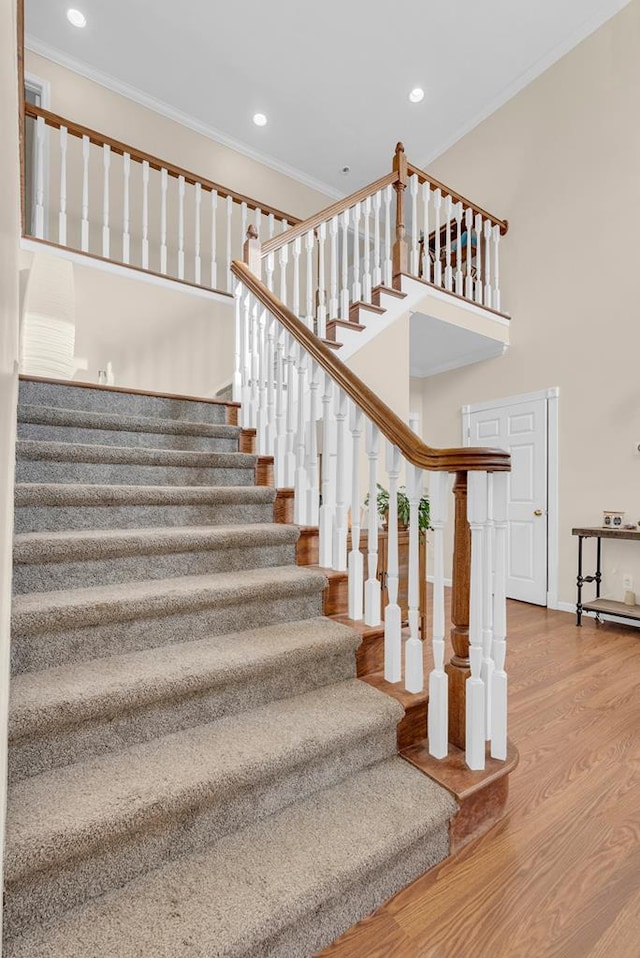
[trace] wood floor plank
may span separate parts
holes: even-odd
[[[598,626],[590,619],[578,630],[573,616],[512,602],[509,606],[508,664],[510,688],[509,734],[520,750],[520,764],[512,776],[507,817],[492,831],[403,890],[368,920],[352,929],[323,955],[340,958],[379,954],[396,958],[458,958],[469,955],[503,958],[640,958],[640,631],[612,623]],[[372,950],[390,934],[390,951]]]

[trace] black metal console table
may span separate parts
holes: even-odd
[[[592,528],[574,528],[571,533],[578,538],[578,558],[576,614],[577,626],[581,626],[582,612],[589,611],[596,613],[596,620],[600,621],[601,614],[630,619],[640,620],[640,605],[629,606],[622,602],[600,598],[602,575],[601,566],[602,552],[601,543],[602,539],[625,539],[640,542],[640,529],[617,529],[594,527]],[[585,538],[597,538],[596,563],[596,573],[589,575],[583,575],[583,543]],[[582,597],[583,584],[595,582],[596,592],[596,598],[583,604]]]

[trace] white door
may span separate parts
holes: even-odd
[[[508,483],[508,541],[507,594],[510,598],[545,606],[547,602],[547,556],[548,542],[547,513],[547,447],[547,399],[540,398],[511,404],[469,412],[467,441],[469,445],[502,447],[511,454],[512,468]]]

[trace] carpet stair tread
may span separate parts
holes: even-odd
[[[105,445],[89,443],[84,444],[39,440],[28,440],[22,439],[17,441],[16,448],[17,461],[52,461],[56,462],[92,464],[96,463],[207,468],[255,469],[256,456],[244,453],[222,453]]]
[[[160,958],[309,958],[361,917],[448,853],[448,820],[455,810],[454,801],[441,789],[396,756],[365,769],[245,829],[225,837],[207,850],[170,863],[67,914],[49,927],[40,926],[8,943],[7,958],[137,958]]]
[[[138,745],[117,753],[42,774],[11,787],[9,797],[8,836],[5,851],[5,880],[8,886],[37,871],[50,870],[64,861],[93,854],[98,847],[124,841],[130,833],[154,826],[200,806],[214,804],[222,808],[243,790],[255,791],[293,767],[314,765],[321,756],[348,746],[388,726],[394,731],[402,711],[399,705],[354,679],[273,703],[254,710]]]
[[[230,683],[247,686],[246,707],[250,707],[253,688],[269,670],[289,670],[293,676],[315,666],[319,655],[335,655],[343,649],[354,652],[360,638],[350,629],[324,617],[221,635],[167,647],[160,657],[155,648],[69,666],[59,666],[40,672],[15,676],[12,682],[9,725],[9,736],[12,743],[40,732],[51,734],[68,726],[103,717],[112,718],[119,713],[143,707],[162,700],[214,689]]]
[[[170,486],[109,484],[41,483],[26,483],[15,484],[15,503],[17,507],[38,505],[47,506],[103,506],[128,505],[154,505],[229,504],[272,503],[276,496],[276,490],[270,487],[248,486]]]
[[[18,423],[82,428],[106,431],[152,433],[172,435],[189,435],[213,438],[228,438],[237,439],[242,431],[240,427],[223,424],[181,420],[164,419],[147,416],[121,415],[77,409],[70,409],[33,404],[19,404],[18,409]]]

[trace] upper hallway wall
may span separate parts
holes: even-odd
[[[166,117],[63,66],[27,50],[25,60],[25,70],[51,83],[51,110],[79,123],[92,128],[219,183],[298,217],[305,218],[327,205],[332,200],[326,194],[311,188],[192,129]]]
[[[572,525],[598,524],[603,509],[626,509],[630,520],[640,520],[640,364],[640,329],[636,288],[640,210],[640,0],[634,1],[439,158],[431,167],[432,173],[510,219],[510,230],[500,248],[504,299],[512,316],[510,349],[504,357],[422,381],[424,435],[433,445],[458,445],[461,440],[461,405],[560,386],[560,600],[575,602],[575,541],[571,536]],[[640,595],[640,554],[626,543],[611,543],[606,546],[605,591],[621,599],[623,572],[632,572]]]

